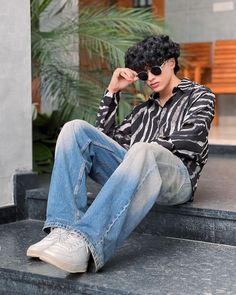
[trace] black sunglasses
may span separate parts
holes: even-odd
[[[162,73],[162,69],[165,63],[164,61],[162,64],[163,65],[157,66],[155,66],[151,67],[150,71],[152,74],[157,76],[161,74]],[[147,81],[148,79],[148,72],[146,71],[142,71],[138,73],[137,76],[140,80]]]

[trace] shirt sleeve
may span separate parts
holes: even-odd
[[[154,140],[153,143],[157,143],[161,145],[171,151],[178,156],[182,157],[181,156],[193,159],[198,162],[201,158],[207,143],[208,143],[208,134],[210,127],[212,121],[214,117],[215,95],[209,91],[204,91],[197,97],[189,107],[188,111],[186,113],[181,126],[179,130],[175,130],[170,136],[166,137],[159,137]]]
[[[95,126],[101,131],[113,139],[125,148],[128,149],[130,144],[131,122],[132,114],[127,115],[121,124],[116,126],[115,117],[116,119],[116,114],[118,107],[120,99],[120,92],[112,94],[110,92],[106,91],[104,96],[100,104],[98,112]]]

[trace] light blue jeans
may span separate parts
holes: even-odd
[[[84,238],[91,252],[95,265],[95,270],[100,269],[146,215],[155,203],[169,205],[181,204],[189,200],[192,194],[192,190],[188,172],[181,160],[165,148],[157,144],[140,142],[135,144],[127,151],[112,139],[107,136],[88,123],[81,120],[75,120],[65,124],[58,138],[55,156],[55,162],[50,185],[46,221],[43,229],[48,232],[51,227],[61,227],[75,232]],[[89,209],[87,203],[87,196],[86,179],[88,175],[97,182],[104,185]]]

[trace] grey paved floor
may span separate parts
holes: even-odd
[[[66,288],[77,290],[82,285],[84,289],[88,287],[94,290],[101,290],[105,292],[79,293],[78,294],[120,294],[181,295],[210,295],[221,294],[236,295],[236,247],[206,243],[146,235],[133,234],[120,250],[105,266],[100,272],[71,275],[41,261],[27,258],[25,253],[28,246],[42,238],[43,235],[41,231],[42,223],[37,221],[23,221],[15,223],[0,225],[0,282],[6,274],[11,278],[11,269],[15,270],[14,278],[20,273],[20,281],[14,285],[9,284],[5,293],[0,294],[10,294],[14,287],[23,292],[24,290],[22,282],[33,282],[35,290],[31,293],[19,293],[23,294],[63,294],[77,294],[69,292]],[[45,286],[59,289],[58,293],[48,293]],[[0,291],[4,290],[4,285],[0,285]],[[107,293],[103,290],[111,290]]]

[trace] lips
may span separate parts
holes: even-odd
[[[155,82],[155,83],[150,84],[151,88],[155,89],[156,88],[159,86],[159,82]]]

